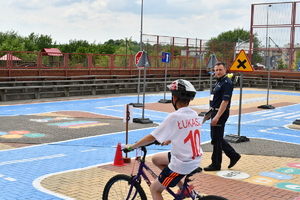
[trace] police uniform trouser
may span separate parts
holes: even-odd
[[[229,157],[230,158],[234,158],[237,154],[235,150],[228,144],[228,142],[223,139],[224,135],[225,124],[229,116],[229,109],[226,109],[223,114],[220,118],[217,124],[217,126],[211,126],[211,143],[213,146],[213,151],[211,159],[212,161],[212,166],[217,168],[221,168],[222,158],[222,151],[224,151],[225,155]],[[212,119],[217,113],[217,111],[213,111],[212,115]]]

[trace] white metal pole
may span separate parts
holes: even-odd
[[[269,7],[273,6],[272,5],[268,5],[267,10],[267,24],[266,39],[266,46],[267,50],[266,57],[266,66],[268,70],[268,79],[267,94],[267,104],[266,104],[268,107],[269,103],[269,96],[270,80],[270,71],[269,56],[269,45],[268,28],[269,24],[268,23],[268,15]]]
[[[141,0],[141,23],[140,38],[140,51],[144,50],[141,48],[143,48],[142,46],[142,42],[143,26],[143,0]],[[138,73],[139,71],[138,76],[138,97],[137,104],[139,104],[140,88],[140,82],[141,74],[141,70],[142,69],[138,68]]]

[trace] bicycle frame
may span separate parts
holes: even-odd
[[[132,174],[133,179],[132,179],[130,188],[126,200],[130,200],[127,198],[129,198],[133,188],[135,182],[141,183],[141,177],[142,177],[150,188],[151,182],[150,180],[144,171],[143,169],[146,169],[152,176],[155,180],[157,177],[157,175],[146,165],[145,160],[146,155],[147,151],[145,147],[144,146],[140,148],[144,153],[143,157],[136,157],[136,160],[140,163],[139,166],[137,174],[134,177]],[[175,200],[181,200],[183,197],[185,190],[188,190],[188,183],[187,185],[188,180],[189,180],[187,176],[185,176],[183,186],[183,188],[180,195],[179,196],[177,195],[168,187],[165,189],[167,190],[169,194],[173,196]],[[195,191],[193,190],[190,192],[188,191],[191,198],[192,199],[196,199],[197,195]],[[134,194],[133,199],[136,197],[136,194]]]

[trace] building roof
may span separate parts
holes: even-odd
[[[9,54],[6,54],[0,58],[0,60],[16,60],[20,61],[21,59],[17,57],[12,55],[13,54],[7,53]]]
[[[58,48],[45,48],[40,52],[45,52],[47,53],[42,55],[49,56],[62,56],[63,55]]]

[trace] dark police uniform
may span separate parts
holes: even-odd
[[[222,151],[224,151],[225,155],[229,157],[230,159],[234,159],[238,154],[228,143],[228,142],[224,140],[224,132],[225,124],[229,116],[229,111],[230,107],[233,88],[233,84],[230,78],[225,75],[222,77],[218,78],[215,84],[212,89],[211,93],[210,106],[213,110],[212,114],[211,119],[213,119],[217,113],[220,106],[223,100],[228,100],[229,102],[226,109],[222,115],[217,123],[217,126],[211,126],[211,143],[213,146],[213,152],[211,158],[212,162],[211,166],[217,168],[221,168],[222,158]]]

